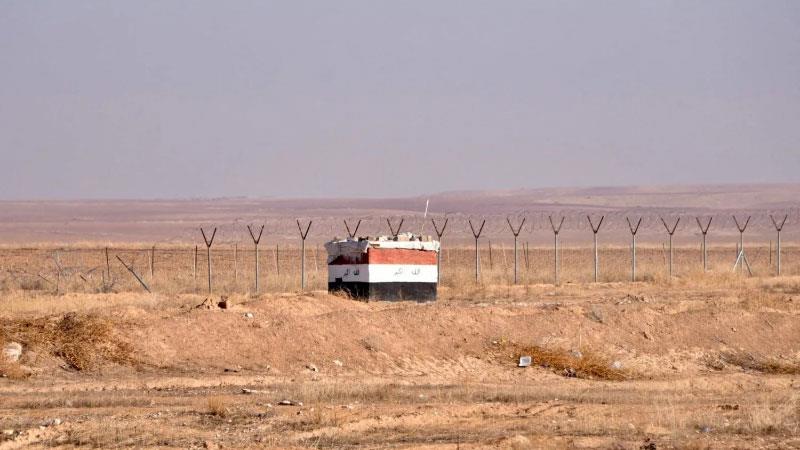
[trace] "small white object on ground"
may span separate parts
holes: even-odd
[[[3,347],[3,357],[9,362],[18,362],[22,354],[22,345],[16,342],[10,342]]]
[[[532,362],[532,357],[530,356],[522,356],[519,358],[519,362],[518,367],[527,367],[531,366]]]

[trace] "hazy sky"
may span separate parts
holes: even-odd
[[[231,196],[406,196],[447,190],[563,186],[738,182],[800,182],[800,1],[467,1],[463,0],[387,1],[58,1],[0,1],[0,198],[145,198]]]

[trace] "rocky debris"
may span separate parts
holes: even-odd
[[[732,405],[730,404],[723,404],[718,407],[722,410],[726,411],[730,411],[739,410],[739,405],[737,404]]]
[[[532,357],[530,356],[521,356],[518,363],[518,367],[527,367],[531,366],[532,362]]]
[[[313,372],[317,372],[320,370],[313,364],[310,364],[306,365],[306,367],[307,369]]]
[[[522,449],[533,448],[531,441],[527,437],[520,435],[515,436],[507,439],[502,442],[502,448],[518,449]]]
[[[635,303],[649,303],[650,299],[643,295],[635,295],[630,293],[625,295],[622,299],[616,302],[617,305],[621,305]]]
[[[217,304],[217,306],[221,309],[228,309],[229,305],[228,297],[226,296],[221,296],[220,300]]]
[[[4,429],[2,432],[3,435],[8,436],[14,436],[16,433],[17,432],[13,429]]]
[[[333,362],[336,366],[340,367],[344,366],[343,365],[342,361],[341,361],[337,359],[338,360],[334,360]]]
[[[194,307],[196,309],[211,309],[214,307],[213,300],[209,298],[206,298],[199,304]]]
[[[604,317],[602,312],[599,308],[595,307],[592,307],[590,311],[586,314],[589,319],[599,323],[602,324],[604,323]]]
[[[643,443],[639,448],[641,450],[657,450],[657,447],[654,441],[653,442],[650,438],[646,438]]]
[[[649,333],[645,330],[643,330],[642,333],[643,337],[648,340],[654,340],[651,334]]]
[[[263,393],[263,391],[252,389],[246,388],[242,388],[241,392],[243,393],[241,394],[250,395],[259,394]]]
[[[301,402],[285,399],[287,400],[282,400],[276,404],[280,406],[303,406],[303,402]]]
[[[573,378],[577,377],[577,373],[576,373],[575,369],[571,368],[565,368],[563,372],[564,377]]]
[[[6,344],[3,348],[3,355],[4,359],[8,362],[18,362],[22,354],[22,350],[23,348],[21,344],[16,342],[11,342]]]
[[[250,312],[248,312],[244,314],[244,317],[248,319],[252,319],[254,318],[254,314]]]
[[[618,370],[622,369],[623,364],[619,361],[614,361],[611,365],[612,368]]]
[[[61,425],[62,422],[60,418],[52,418],[54,419],[49,419],[42,423],[41,428],[55,426]]]
[[[572,356],[577,359],[581,359],[583,357],[582,352],[581,352],[578,350],[572,350],[571,353]]]

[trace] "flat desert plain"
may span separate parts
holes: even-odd
[[[493,194],[496,221],[506,214],[570,212],[576,223],[586,211],[618,218],[636,211],[652,219],[669,211],[691,225],[695,213],[722,218],[751,211],[763,234],[753,231],[748,242],[754,276],[731,271],[737,235],[725,224],[710,251],[710,271],[702,272],[696,235],[685,229],[676,243],[674,277],[667,276],[664,233],[652,224],[644,241],[638,282],[628,282],[630,261],[626,235],[618,220],[602,241],[600,283],[591,282],[591,235],[576,227],[558,287],[552,284],[550,241],[539,215],[528,235],[531,249],[518,286],[511,281],[511,244],[492,235],[493,257],[482,240],[482,277],[475,282],[468,240],[447,245],[438,300],[433,303],[360,301],[326,293],[324,255],[308,253],[309,286],[302,290],[297,283],[298,253],[287,252],[277,267],[264,262],[262,292],[253,292],[251,253],[233,253],[233,244],[245,241],[229,230],[214,261],[216,281],[212,295],[205,292],[206,261],[201,253],[197,277],[191,271],[191,250],[197,242],[197,226],[217,222],[232,231],[257,220],[293,225],[295,216],[327,218],[331,225],[319,233],[320,240],[350,213],[307,209],[278,211],[278,200],[249,215],[236,213],[242,200],[189,202],[170,208],[153,202],[67,205],[63,202],[46,203],[60,211],[18,203],[5,205],[0,258],[0,344],[6,351],[0,362],[0,449],[57,447],[136,448],[404,448],[448,449],[608,448],[629,449],[700,448],[798,448],[800,442],[800,252],[788,229],[798,226],[796,204],[769,189],[792,192],[797,187],[708,188],[707,205],[690,194],[592,192],[597,198],[580,203],[581,193],[539,194],[541,208],[508,206]],[[776,276],[776,256],[768,248],[768,213],[789,213],[782,276]],[[418,202],[410,199],[407,206],[382,209],[377,201],[355,211],[373,218],[414,210]],[[158,253],[151,273],[146,252],[155,241],[181,249],[179,253]],[[113,256],[117,254],[130,263],[153,292],[148,293]],[[456,222],[479,214],[480,210],[451,206]],[[663,197],[658,209],[642,210],[655,196]],[[530,367],[518,367],[521,355],[533,358]],[[111,246],[111,265],[107,269],[103,249]],[[270,246],[282,240],[277,230],[270,235]],[[573,207],[553,206],[569,197]],[[645,195],[642,204],[628,198]],[[615,232],[623,244],[612,243]]]

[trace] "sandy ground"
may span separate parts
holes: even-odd
[[[24,344],[21,366],[31,377],[0,378],[0,445],[1,449],[58,446],[122,447],[429,448],[800,448],[800,278],[737,281],[731,285],[614,284],[486,288],[444,293],[436,304],[360,302],[320,293],[230,297],[229,309],[196,307],[205,298],[191,295],[13,293],[0,296],[0,337]],[[78,371],[65,350],[50,348],[36,340],[37,328],[61,322],[71,311],[77,317],[113,325],[110,334],[98,339],[89,350],[103,356],[114,341],[129,345],[127,358],[98,358]],[[529,368],[516,368],[517,349],[530,344],[574,358],[578,377],[538,360]],[[579,371],[589,354],[625,374],[625,381],[611,381]]]

